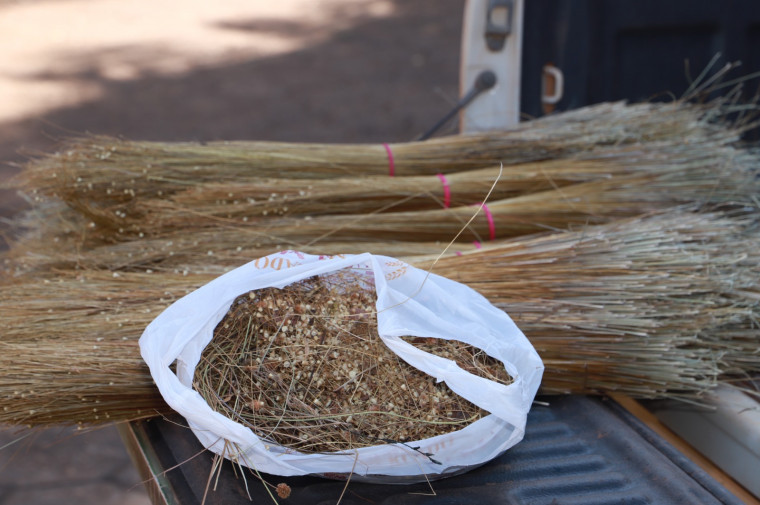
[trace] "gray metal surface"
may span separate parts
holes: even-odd
[[[466,474],[425,484],[405,485],[389,485],[349,483],[341,504],[466,504],[594,505],[613,504],[742,504],[738,499],[614,402],[584,397],[545,397],[551,406],[535,406],[529,416],[525,439],[501,457]],[[175,423],[155,420],[134,425],[141,444],[149,445],[154,459],[150,466],[155,469],[171,469],[165,476],[172,489],[167,501],[186,504],[201,502],[209,478],[212,456],[203,452],[190,431]],[[336,504],[346,483],[313,477],[287,478],[261,475],[269,484],[287,483],[292,491],[290,497],[279,502],[295,504]],[[227,462],[223,468],[215,491],[209,491],[206,503],[249,503],[243,480]],[[272,503],[272,499],[257,478],[249,473],[246,477],[250,494],[255,503]]]

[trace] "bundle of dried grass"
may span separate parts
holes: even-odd
[[[101,222],[107,221],[106,229],[59,202],[50,201],[34,210],[20,226],[28,229],[25,238],[16,244],[10,256],[18,269],[69,268],[73,267],[142,270],[149,269],[192,271],[202,264],[234,266],[241,250],[253,257],[288,248],[332,254],[370,251],[393,256],[404,256],[429,253],[413,242],[427,241],[434,251],[440,250],[438,243],[449,241],[472,215],[473,207],[465,206],[438,210],[290,217],[278,217],[276,211],[266,216],[231,215],[221,218],[208,208],[192,209],[189,202],[146,200],[144,209],[151,208],[150,218],[143,222],[123,215],[120,221],[109,221],[105,215],[100,216]],[[757,153],[730,146],[705,152],[686,146],[671,146],[659,150],[646,146],[622,150],[629,162],[620,164],[622,168],[595,173],[604,178],[490,202],[487,209],[461,237],[460,251],[467,249],[471,241],[520,235],[548,229],[565,229],[572,224],[599,223],[687,202],[754,205],[759,186]],[[596,167],[609,166],[604,160],[618,162],[621,150],[597,150],[591,160]],[[534,181],[544,165],[539,162],[525,177]],[[486,176],[471,185],[485,191]],[[329,248],[329,242],[344,242],[344,249]],[[115,244],[103,243],[103,237],[120,240]],[[402,201],[409,196],[402,194],[388,199]],[[113,230],[113,225],[133,228]],[[592,177],[593,169],[580,177]],[[252,204],[247,212],[258,212]],[[208,255],[220,255],[211,262]],[[178,211],[169,210],[179,204]]]
[[[672,211],[659,215],[490,244],[477,252],[445,258],[437,263],[433,271],[471,285],[509,313],[539,351],[547,366],[541,390],[548,393],[619,391],[638,398],[677,398],[698,402],[699,394],[722,380],[760,369],[757,321],[760,314],[760,240],[754,214],[694,213]],[[213,276],[197,274],[86,271],[58,272],[58,280],[27,277],[6,285],[0,308],[0,321],[7,330],[1,343],[0,362],[6,376],[0,383],[0,398],[4,398],[0,422],[32,425],[65,422],[97,422],[141,417],[166,408],[151,387],[147,369],[140,360],[135,341],[148,322],[177,297],[207,282]],[[423,268],[432,265],[432,259],[418,258],[413,263]],[[51,350],[49,355],[40,354],[38,345]]]
[[[52,189],[42,186],[37,193],[38,206],[19,225],[26,233],[14,246],[11,256],[14,268],[37,270],[73,267],[142,270],[191,271],[208,262],[207,255],[222,255],[211,263],[234,267],[236,254],[228,254],[233,249],[256,257],[286,248],[327,253],[371,251],[396,257],[430,253],[411,243],[425,241],[438,249],[437,243],[449,241],[470,217],[474,209],[465,205],[443,210],[444,185],[438,176],[318,179],[319,165],[305,188],[281,189],[281,196],[273,197],[269,190],[290,187],[281,180],[242,176],[240,183],[210,182],[207,176],[187,177],[185,190],[176,189],[171,195],[144,192],[117,202],[103,197],[103,188],[89,190],[90,183],[57,176],[55,189],[66,201],[42,198],[41,194]],[[600,223],[685,202],[754,205],[760,184],[757,153],[731,145],[743,126],[718,127],[704,117],[717,114],[721,107],[673,105],[674,117],[665,121],[675,130],[693,135],[685,139],[646,134],[619,147],[590,145],[570,159],[545,161],[509,167],[496,185],[487,209],[461,237],[461,251],[473,240],[515,236],[550,229],[564,229],[573,224]],[[492,168],[446,175],[452,202],[481,201],[495,172]],[[41,184],[41,167],[34,164],[26,173],[27,182]],[[321,248],[331,242],[346,242],[344,250]],[[252,194],[269,194],[265,201],[257,200]],[[656,129],[653,120],[638,125]],[[497,200],[498,196],[511,195],[516,191],[521,195]],[[598,119],[593,107],[584,113]],[[685,122],[676,126],[670,119]],[[399,211],[409,205],[415,210]],[[419,210],[433,206],[438,210]]]
[[[54,249],[45,250],[44,242],[51,239],[43,234],[39,240],[19,244],[13,251],[17,264],[33,269],[82,267],[107,269],[192,271],[205,263],[228,267],[237,264],[238,252],[260,255],[283,249],[312,250],[331,241],[350,243],[347,250],[337,251],[328,246],[322,253],[367,251],[394,256],[406,256],[419,248],[414,242],[444,243],[457,234],[477,210],[473,206],[421,211],[350,215],[331,215],[301,218],[274,218],[264,222],[232,223],[214,228],[187,226],[159,238],[142,238],[88,249],[82,237],[89,229],[81,229],[67,246],[62,242]],[[603,223],[656,210],[662,210],[684,202],[731,202],[750,204],[760,188],[760,181],[753,171],[737,163],[727,178],[706,169],[686,171],[678,176],[620,176],[609,179],[578,184],[489,203],[459,238],[458,250],[467,249],[467,244],[551,230],[563,230],[573,226]]]
[[[371,239],[366,241],[346,239],[332,240],[324,239],[314,240],[309,243],[293,241],[275,237],[263,240],[253,240],[242,231],[220,229],[215,234],[209,231],[194,234],[190,237],[183,236],[161,239],[148,239],[102,246],[84,250],[79,233],[70,237],[51,241],[44,237],[18,244],[6,255],[4,266],[8,275],[41,275],[62,270],[103,270],[125,272],[162,272],[180,274],[221,274],[251,259],[265,256],[286,249],[294,249],[306,253],[319,255],[358,254],[370,251],[394,257],[406,257],[437,254],[445,248],[445,243],[434,241],[425,242],[394,240],[376,241]],[[457,243],[456,249],[460,252],[476,250],[480,243]]]
[[[186,189],[188,179],[196,183],[243,182],[248,178],[316,178],[346,176],[388,175],[389,161],[386,146],[378,144],[317,144],[262,142],[171,143],[127,141],[102,136],[72,141],[57,153],[49,157],[24,177],[31,187],[54,193],[61,188],[97,191],[111,187],[114,201],[137,195],[152,195],[160,191],[165,195]],[[600,104],[554,115],[521,124],[511,130],[440,138],[425,141],[389,145],[397,175],[429,175],[465,168],[483,167],[500,163],[509,164],[562,157],[587,150],[594,145],[618,145],[636,142],[709,137],[715,141],[730,143],[736,141],[741,132],[720,123],[727,113],[727,98],[704,105],[680,101],[669,104],[646,103],[631,105],[621,102]]]
[[[434,266],[437,273],[468,284],[511,315],[533,343],[547,367],[543,391],[557,393],[576,391],[580,381],[585,391],[623,391],[634,397],[690,397],[701,389],[709,389],[720,376],[730,373],[739,376],[760,369],[758,314],[760,303],[757,279],[760,274],[760,242],[754,213],[742,217],[675,213],[656,217],[625,220],[572,233],[551,234],[528,240],[517,240],[458,257],[443,259]],[[660,382],[664,367],[681,372],[691,368],[701,371]]]
[[[630,193],[642,192],[633,177],[640,176],[644,182],[655,178],[660,186],[666,186],[664,199],[655,186],[649,199],[668,201],[673,190],[679,192],[681,200],[698,199],[714,201],[733,197],[745,199],[757,189],[753,174],[756,170],[752,157],[732,147],[716,146],[714,142],[685,146],[679,142],[630,146],[598,148],[571,158],[513,165],[502,169],[490,168],[433,176],[387,177],[355,177],[331,179],[272,179],[249,180],[244,183],[198,183],[171,195],[135,198],[122,205],[99,206],[96,193],[69,203],[78,214],[91,223],[90,240],[123,241],[143,237],[159,237],[187,229],[217,228],[221,226],[259,226],[282,216],[294,217],[351,214],[358,215],[382,212],[406,212],[464,206],[481,201],[492,187],[491,200],[501,200],[543,192],[591,181],[605,182],[622,177]]]
[[[244,223],[256,224],[281,216],[314,216],[330,214],[367,214],[376,212],[425,210],[470,204],[481,200],[498,178],[491,198],[501,199],[563,186],[576,182],[608,178],[615,173],[629,173],[631,168],[608,160],[549,160],[542,162],[514,165],[501,172],[499,168],[487,168],[434,176],[390,177],[386,176],[346,177],[331,179],[250,179],[243,183],[199,183],[167,196],[136,198],[117,206],[100,207],[94,199],[86,205],[83,198],[77,201],[76,210],[94,223],[103,240],[127,240],[137,235],[156,237],[188,227],[207,228]]]
[[[0,344],[0,365],[4,372],[0,381],[1,417],[7,424],[35,426],[40,425],[98,423],[155,416],[159,412],[169,412],[156,388],[140,355],[137,341],[146,324],[173,300],[183,295],[193,282],[179,284],[169,276],[157,285],[154,278],[145,274],[117,276],[110,272],[63,272],[58,275],[48,274],[48,278],[6,279],[3,285],[3,298],[0,302],[0,320],[5,328]]]
[[[136,350],[136,338],[155,315],[173,300],[235,265],[280,249],[295,248],[320,253],[374,252],[398,257],[437,254],[475,212],[467,200],[487,191],[490,166],[502,161],[508,167],[492,201],[453,248],[465,256],[440,260],[434,271],[472,285],[511,314],[548,363],[543,391],[596,393],[616,390],[638,397],[678,397],[690,401],[721,378],[760,369],[757,352],[758,236],[751,215],[672,213],[596,226],[587,226],[683,203],[756,205],[758,156],[735,145],[746,124],[724,122],[731,104],[604,104],[523,124],[513,131],[386,146],[225,143],[207,145],[124,142],[100,137],[72,143],[61,152],[31,165],[18,181],[40,205],[27,218],[28,235],[6,256],[6,267],[20,277],[5,280],[0,322],[8,329],[0,343],[0,364],[7,373],[0,386],[4,403],[0,422],[19,424],[83,423],[140,418],[165,409]],[[580,229],[491,243],[475,254],[469,242],[570,227]],[[445,197],[438,172],[446,173],[455,208],[439,209]],[[401,435],[375,432],[364,438]],[[414,264],[429,265],[431,260],[417,257]],[[458,418],[479,414],[461,409]],[[389,164],[399,177],[388,178]]]
[[[183,209],[211,225],[237,223],[240,218],[259,218],[262,214],[335,212],[336,204],[324,209],[324,202],[339,202],[343,212],[362,212],[399,204],[411,194],[436,195],[439,206],[443,191],[434,174],[501,164],[509,165],[572,157],[611,164],[603,169],[611,174],[620,173],[619,163],[628,170],[638,162],[646,165],[637,170],[648,174],[647,166],[657,166],[659,150],[668,153],[659,157],[659,164],[678,165],[667,157],[697,160],[737,141],[746,124],[735,122],[729,125],[723,118],[732,110],[727,100],[718,100],[703,106],[682,101],[669,104],[603,104],[523,123],[511,131],[453,137],[389,146],[375,145],[329,145],[244,142],[201,145],[118,141],[106,138],[82,139],[62,148],[61,152],[33,163],[14,183],[38,199],[55,196],[100,227],[100,233],[117,236],[143,233],[154,236],[153,226],[172,232],[172,218],[164,222],[165,217]],[[598,166],[586,175],[587,166],[565,181],[568,171],[559,163],[545,163],[533,179],[539,186],[529,185],[531,191],[599,177]],[[504,197],[524,183],[531,166],[509,170],[504,179]],[[310,179],[313,187],[320,179],[342,177],[341,185],[333,184],[329,195],[317,190],[313,193],[296,179]],[[426,181],[389,181],[389,166],[398,176],[431,175]],[[455,202],[476,203],[464,189],[463,194],[454,193]],[[251,204],[250,199],[259,200],[263,191],[267,203],[240,208],[240,203]],[[293,195],[282,189],[282,179],[293,179]],[[615,148],[617,154],[593,153],[604,146]],[[385,182],[356,180],[371,175],[379,176]],[[222,208],[204,209],[203,201],[213,205],[222,201]],[[345,188],[349,194],[337,196]],[[279,195],[270,202],[272,192]]]

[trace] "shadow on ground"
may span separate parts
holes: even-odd
[[[101,74],[98,62],[105,58],[161,59],[161,52],[125,47],[94,53],[61,56],[78,59],[77,70],[66,74],[47,72],[33,78],[72,82],[82,87],[101,88],[100,99],[48,112],[42,117],[1,125],[0,160],[20,160],[18,150],[31,151],[51,148],[56,137],[85,132],[158,140],[261,139],[266,140],[334,142],[372,142],[410,140],[442,116],[456,97],[458,85],[459,42],[463,4],[461,0],[430,0],[411,2],[395,1],[392,14],[386,17],[363,17],[354,10],[348,22],[335,13],[336,21],[349,26],[328,39],[295,52],[237,63],[199,68],[172,77],[149,71],[133,80],[113,80]],[[242,20],[228,21],[217,25],[230,30],[273,33],[286,37],[308,37],[311,26],[297,22]]]

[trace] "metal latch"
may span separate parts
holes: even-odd
[[[489,0],[486,16],[486,21],[485,36],[488,49],[492,51],[500,51],[504,48],[507,38],[512,31],[512,25],[514,10],[514,0]]]
[[[492,72],[495,78],[493,87],[481,92],[460,115],[460,132],[470,132],[500,130],[517,125],[519,121],[523,19],[524,5],[527,0],[466,0],[463,21],[460,72],[460,96],[465,97],[474,89],[478,88],[484,71]],[[493,50],[500,45],[502,50]]]

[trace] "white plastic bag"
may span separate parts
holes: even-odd
[[[523,438],[526,417],[541,380],[543,365],[536,351],[509,317],[467,286],[415,268],[396,259],[368,254],[330,257],[307,255],[293,251],[284,251],[254,261],[227,273],[172,304],[147,327],[140,340],[141,353],[165,401],[186,419],[201,443],[210,450],[263,472],[284,476],[313,474],[344,475],[353,474],[352,478],[388,482],[412,482],[460,473],[500,455]],[[342,452],[318,454],[304,454],[260,439],[248,428],[212,410],[192,385],[195,368],[218,323],[225,315],[236,297],[249,291],[270,287],[280,288],[309,277],[337,271],[349,267],[365,269],[373,273],[377,294],[378,332],[384,343],[404,361],[441,381],[457,394],[491,414],[458,431],[415,442],[380,445]],[[431,337],[458,340],[479,348],[503,363],[515,382],[504,385],[468,373],[449,360],[425,352],[402,340],[402,336]],[[169,366],[176,360],[176,376]]]

